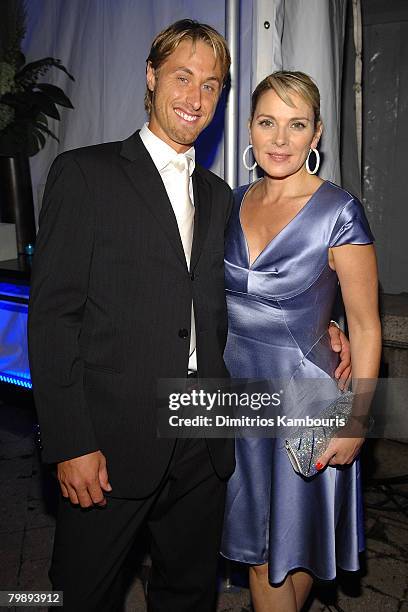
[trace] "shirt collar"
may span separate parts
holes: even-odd
[[[161,172],[177,155],[176,151],[152,132],[148,127],[146,122],[141,129],[139,134],[143,143],[150,155],[158,171]],[[186,151],[184,155],[190,159],[189,167],[189,174],[192,175],[195,167],[195,151],[194,147],[192,147]]]

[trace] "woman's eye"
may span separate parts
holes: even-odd
[[[269,127],[273,125],[272,121],[267,119],[266,119],[259,121],[259,125],[267,127]]]
[[[300,130],[304,128],[305,128],[305,124],[301,122],[295,122],[291,125],[296,129],[300,129]]]
[[[181,81],[183,83],[187,83],[188,81],[188,79],[186,77],[180,76],[179,75],[178,80]]]

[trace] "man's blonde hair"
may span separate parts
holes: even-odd
[[[320,94],[318,88],[309,75],[299,71],[276,71],[261,81],[254,90],[251,100],[251,114],[250,121],[252,122],[254,116],[255,110],[261,96],[268,90],[273,90],[279,97],[284,102],[293,108],[294,104],[290,96],[291,93],[296,93],[313,109],[314,117],[314,127],[316,128],[319,121],[321,121],[320,112]]]
[[[174,23],[159,33],[155,38],[152,44],[149,55],[146,62],[151,64],[153,69],[157,70],[178,46],[184,39],[190,39],[194,46],[199,40],[211,46],[214,52],[215,60],[220,61],[223,83],[226,80],[231,62],[229,50],[225,39],[215,29],[208,25],[189,19],[184,19]],[[153,92],[146,88],[144,103],[147,113],[150,114],[152,105]]]

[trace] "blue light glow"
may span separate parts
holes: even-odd
[[[32,388],[32,384],[31,381],[21,377],[10,376],[6,374],[1,374],[0,372],[0,382],[3,382],[30,389]]]
[[[0,382],[14,385],[30,389],[32,388],[28,359],[27,334],[27,323],[28,305],[24,303],[20,303],[7,300],[6,297],[23,298],[28,297],[28,287],[25,285],[20,285],[2,282],[0,285],[0,294],[3,299],[0,299]]]
[[[0,282],[0,294],[3,296],[8,296],[15,297],[24,298],[28,300],[29,296],[29,287],[26,285],[21,285],[13,283]]]

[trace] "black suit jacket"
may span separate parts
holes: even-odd
[[[43,202],[33,267],[29,315],[29,353],[34,395],[40,424],[45,462],[58,462],[100,449],[105,454],[114,496],[145,497],[156,488],[166,469],[174,446],[174,440],[158,438],[155,406],[157,378],[184,378],[188,368],[189,336],[184,337],[180,330],[190,330],[191,302],[193,298],[196,321],[198,370],[200,377],[224,377],[228,375],[223,360],[227,329],[223,260],[225,228],[232,204],[231,190],[221,179],[198,165],[192,175],[196,211],[190,273],[187,268],[175,217],[162,180],[137,132],[127,140],[73,150],[57,157],[50,170]],[[232,440],[207,440],[214,468],[221,479],[230,476],[234,465]]]

